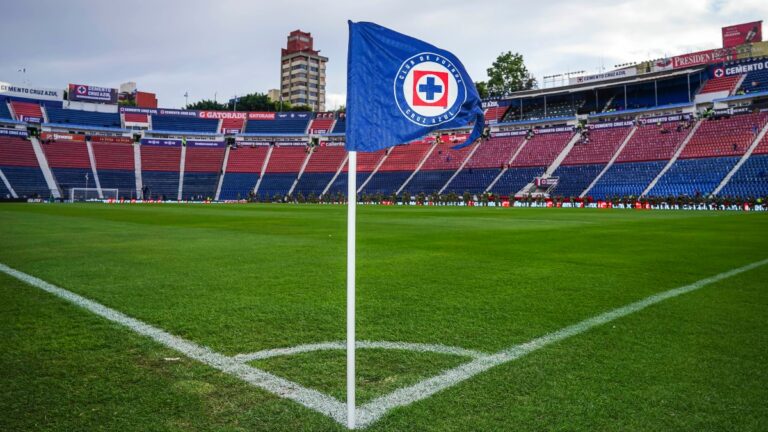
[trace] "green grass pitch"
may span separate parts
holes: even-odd
[[[651,295],[768,258],[768,214],[730,212],[360,206],[358,214],[358,340],[438,344],[491,353],[516,345]],[[221,353],[228,355],[345,339],[345,206],[300,205],[44,205],[0,204],[0,262]],[[768,266],[763,266],[650,307],[496,367],[425,399],[392,411],[366,429],[372,431],[754,431],[768,430]],[[328,417],[240,381],[16,279],[0,273],[0,431],[339,431],[345,428]],[[358,352],[358,392],[361,404],[467,361],[456,355],[361,348]],[[319,351],[252,361],[248,364],[344,400],[344,351]]]

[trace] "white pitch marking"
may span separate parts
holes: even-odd
[[[167,332],[91,300],[0,263],[0,271],[79,306],[95,314],[128,328],[184,355],[228,374],[235,376],[248,383],[284,398],[290,399],[300,404],[323,414],[342,424],[346,424],[346,405],[333,398],[315,390],[309,389],[288,380],[278,377],[267,372],[244,364],[229,357],[171,334]]]
[[[426,351],[460,355],[471,353],[474,360],[408,387],[400,389],[356,408],[357,428],[368,427],[394,408],[405,406],[433,395],[494,367],[520,358],[539,349],[641,310],[668,299],[700,289],[706,286],[768,264],[768,258],[677,288],[653,295],[641,300],[585,320],[522,344],[488,355],[473,351],[439,345],[400,343],[396,342],[357,342],[368,348],[401,349],[419,348]],[[264,351],[228,357],[173,335],[88,299],[0,263],[0,271],[84,308],[109,320],[127,327],[191,358],[213,367],[281,397],[287,398],[327,416],[346,426],[346,404],[334,398],[242,363],[251,356],[260,355],[257,359],[327,349],[337,349],[342,342],[330,342]]]
[[[527,342],[453,368],[409,387],[402,388],[371,401],[361,407],[362,414],[358,419],[359,427],[367,427],[391,410],[429,397],[442,390],[446,389],[494,367],[517,359],[546,346],[583,333],[591,329],[644,309],[668,299],[697,290],[706,286],[768,264],[767,259],[700,280],[691,284],[653,295],[641,300],[596,316]],[[371,417],[362,417],[367,414]]]
[[[405,342],[365,341],[356,341],[356,349],[374,349],[397,350],[434,353],[467,357],[475,359],[485,357],[489,354],[473,350],[436,344],[409,343]],[[282,356],[288,356],[303,353],[328,350],[341,350],[346,349],[346,341],[338,341],[336,342],[327,342],[308,344],[287,348],[270,349],[252,353],[244,354],[240,354],[233,357],[236,361],[247,362]]]

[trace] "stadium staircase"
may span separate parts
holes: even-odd
[[[297,185],[301,179],[308,164],[312,156],[316,152],[312,151],[307,151],[306,157],[304,159],[300,168],[296,179],[295,179],[288,192],[287,195],[291,196],[293,193]]]
[[[429,157],[434,151],[438,145],[436,142],[432,144],[424,155],[415,169],[395,193],[397,195],[399,195],[414,177],[421,169]]]
[[[510,166],[514,163],[529,141],[527,138],[521,144],[514,152],[509,160],[504,166],[504,167],[485,189],[483,192],[486,193],[490,192],[499,181],[507,172],[510,168]]]
[[[637,126],[633,126],[619,147],[605,166],[589,185],[579,196],[581,198],[585,197],[589,192],[600,180],[605,174],[614,164],[624,149],[638,130]]]
[[[346,151],[344,157],[335,173],[321,193],[321,196],[328,194],[330,189],[344,169],[348,162],[348,154]]]
[[[131,146],[133,147],[134,165],[134,171],[136,192],[136,196],[141,199],[146,199],[143,195],[143,185],[142,168],[141,147],[139,143],[135,143]]]
[[[263,179],[272,154],[274,149],[274,145],[270,145],[268,149],[267,154],[262,164],[259,176],[253,190],[254,195],[258,194],[262,180]]]
[[[181,153],[179,167],[179,181],[178,186],[177,201],[181,201],[183,194],[184,177],[186,162],[187,145],[181,145]]]
[[[554,172],[558,169],[573,148],[581,139],[580,133],[574,133],[565,146],[550,164],[541,176],[544,178],[550,178]],[[531,194],[548,193],[551,189],[551,187],[545,187],[543,190],[532,181],[531,181],[516,193],[516,195],[525,194]]]
[[[674,164],[682,153],[688,144],[696,134],[697,130],[702,126],[702,121],[697,121],[693,128],[692,127],[688,135],[679,146],[673,155],[664,167],[644,190],[640,195],[642,197],[646,196],[656,185],[659,181]]]
[[[461,164],[455,172],[451,176],[438,192],[438,194],[442,194],[445,190],[451,183],[461,172],[466,165],[476,152],[482,143],[482,141],[479,141],[472,145],[472,148],[468,154],[463,160]]]
[[[49,189],[52,197],[58,199],[62,199],[62,194],[56,181],[52,171],[49,165],[44,151],[37,137],[29,136],[36,157],[44,178]]]
[[[388,158],[388,157],[395,148],[389,148],[379,160],[374,168],[364,181],[360,184],[357,190],[358,194],[365,188],[370,181],[377,173],[381,168]]]
[[[718,195],[725,187],[752,155],[755,150],[765,138],[768,131],[768,123],[766,123],[760,132],[756,137],[745,153],[732,169],[728,173],[712,193],[714,195]]]
[[[19,198],[17,194],[7,178],[3,172],[1,168],[0,171],[0,180],[10,196],[15,199]]]
[[[226,146],[226,147],[222,164],[221,173],[218,180],[217,185],[216,191],[214,199],[217,201],[220,199],[221,193],[222,188],[226,174],[227,167],[229,159],[231,148],[230,146]]]
[[[86,140],[86,146],[93,176],[94,184],[96,188],[99,199],[103,199],[104,197],[97,169],[94,151],[90,140]]]

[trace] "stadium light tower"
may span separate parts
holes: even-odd
[[[185,107],[189,105],[188,102],[188,91],[185,91],[184,98],[185,96]]]

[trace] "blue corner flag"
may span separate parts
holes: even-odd
[[[470,144],[481,136],[485,124],[481,101],[473,82],[460,62],[453,54],[422,41],[396,32],[373,23],[362,22],[354,23],[349,21],[349,30],[346,133],[346,147],[348,151],[371,152],[422,138],[435,130],[462,127],[474,122],[474,128],[467,141],[454,148],[459,148]]]

